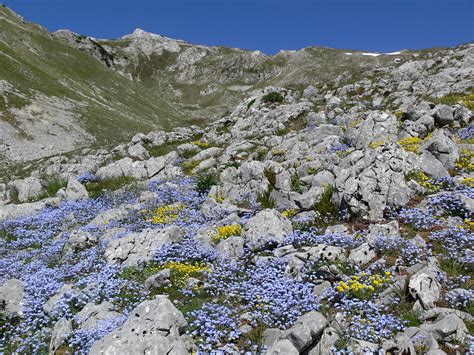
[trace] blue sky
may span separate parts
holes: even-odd
[[[284,1],[274,0],[94,0],[2,0],[5,4],[30,21],[39,23],[50,30],[67,28],[79,33],[102,38],[115,38],[131,32],[138,27],[170,37],[201,44],[218,45],[260,50],[272,54],[282,49],[299,49],[310,45],[349,49],[389,52],[401,49],[418,49],[439,46],[452,46],[474,40],[474,0],[290,0]]]

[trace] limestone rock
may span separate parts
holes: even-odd
[[[291,223],[288,219],[284,217],[276,210],[267,209],[258,213],[246,222],[244,237],[250,247],[254,250],[264,248],[269,242],[282,242],[286,236],[290,234],[293,230]]]
[[[172,303],[166,296],[160,295],[154,299],[145,301],[141,303],[131,312],[129,317],[123,325],[105,337],[94,343],[90,351],[91,354],[107,354],[111,355],[128,354],[140,354],[145,353],[157,355],[160,354],[187,354],[186,346],[180,337],[184,332],[187,326],[187,323],[182,313],[177,310]]]
[[[154,256],[158,248],[164,244],[176,242],[180,241],[182,237],[182,232],[180,228],[176,226],[169,226],[160,230],[150,229],[145,229],[144,231],[136,233],[132,233],[120,239],[114,239],[110,241],[108,246],[105,251],[104,256],[109,263],[120,264],[127,266],[135,266],[143,262],[151,260]]]

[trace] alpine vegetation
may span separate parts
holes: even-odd
[[[306,69],[306,60],[317,52],[327,61],[344,61],[344,72],[333,76],[291,76],[282,58],[255,55],[252,63],[234,58],[249,58],[245,51],[219,51],[220,60],[228,54],[231,65],[220,77],[203,62],[220,50],[197,46],[136,30],[132,35],[108,42],[61,33],[52,38],[80,58],[104,66],[104,71],[140,87],[140,66],[147,73],[143,57],[163,58],[159,65],[167,66],[171,89],[183,76],[190,82],[207,67],[208,79],[219,88],[198,93],[197,103],[212,102],[217,106],[234,91],[228,88],[247,82],[257,86],[234,95],[229,113],[199,125],[187,124],[134,135],[116,146],[88,147],[60,155],[52,153],[21,170],[5,174],[0,184],[0,354],[394,354],[465,354],[474,352],[474,221],[474,44],[450,48],[375,56],[310,48],[285,54],[293,67]],[[265,63],[261,78],[255,78],[247,66],[257,67]],[[184,95],[174,108],[191,98],[190,87],[181,86]],[[271,82],[276,73],[287,73],[286,83]],[[9,85],[0,95],[14,95]],[[201,112],[212,112],[212,107],[200,108]],[[172,58],[182,64],[167,63]]]

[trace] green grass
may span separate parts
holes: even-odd
[[[151,290],[150,297],[161,294],[166,294],[179,310],[184,314],[201,308],[204,303],[208,302],[211,296],[202,290],[195,291],[195,295],[191,296],[183,294],[182,290],[190,277],[198,278],[202,277],[202,273],[199,272],[186,274],[173,269],[172,268],[170,276],[170,286],[164,286],[157,288]],[[125,268],[120,275],[121,278],[139,283],[144,284],[147,278],[155,274],[164,268],[155,262],[142,267],[130,266]],[[121,302],[124,306],[126,305],[138,297],[135,290],[131,290],[124,288],[119,296],[122,300]]]
[[[182,167],[184,173],[187,175],[191,175],[193,170],[199,165],[200,161],[186,161],[181,164],[181,168]]]
[[[123,176],[121,177],[108,179],[100,180],[96,182],[92,182],[85,185],[87,191],[92,198],[97,197],[101,195],[106,191],[114,191],[119,189],[136,181],[133,177]]]
[[[473,90],[470,94],[454,93],[449,94],[440,98],[429,98],[429,102],[430,101],[436,104],[443,104],[452,106],[460,102],[464,103],[470,110],[474,110],[474,92]]]
[[[408,327],[416,327],[420,326],[423,322],[420,319],[421,313],[417,311],[411,309],[403,313],[402,312],[401,318],[407,322],[406,325]]]
[[[271,186],[274,188],[276,184],[276,174],[273,170],[269,169],[265,169],[264,172],[264,174]]]
[[[182,142],[176,141],[178,142],[167,143],[161,144],[163,145],[155,146],[145,145],[145,147],[148,151],[151,157],[158,157],[163,156],[173,151],[181,144],[183,144],[183,142]]]

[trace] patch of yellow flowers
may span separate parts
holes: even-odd
[[[336,289],[340,293],[351,293],[356,295],[360,295],[362,293],[370,293],[374,292],[382,287],[386,284],[392,281],[392,275],[390,271],[386,271],[385,274],[379,274],[369,275],[364,272],[360,275],[362,276],[353,275],[349,281],[340,281]]]
[[[204,149],[208,148],[210,144],[207,142],[199,140],[195,141],[192,143],[194,144],[199,147],[199,148]]]
[[[352,121],[349,125],[349,127],[354,128],[364,121],[363,119],[357,119],[359,120]]]
[[[412,180],[416,181],[419,185],[431,191],[432,192],[437,192],[441,189],[439,187],[432,183],[432,181],[421,169],[417,168],[415,168],[407,173],[406,175],[406,179],[407,181]]]
[[[421,138],[417,137],[410,137],[399,140],[398,143],[404,150],[412,152],[418,154],[421,144],[423,141]]]
[[[295,216],[298,212],[298,210],[296,209],[289,209],[284,211],[283,210],[282,215],[287,218],[291,218]]]
[[[373,149],[375,149],[385,144],[385,141],[381,140],[379,141],[373,141],[369,143],[369,147]]]
[[[456,168],[462,171],[470,172],[474,171],[474,161],[473,163],[474,157],[474,153],[466,149],[462,149],[460,157],[456,160],[455,166]]]
[[[242,233],[242,227],[238,224],[234,224],[232,225],[227,225],[217,228],[217,234],[212,237],[213,242],[217,242],[228,238],[231,236],[240,236]]]
[[[461,181],[461,183],[470,187],[474,188],[474,178],[470,177],[466,178]]]
[[[198,273],[200,272],[209,270],[209,266],[202,262],[198,263],[191,264],[180,262],[168,262],[161,267],[164,269],[169,269],[174,270],[182,274],[188,275]]]
[[[158,208],[149,218],[153,223],[168,224],[172,223],[178,219],[180,211],[181,211],[185,208],[185,204],[176,204],[172,205],[165,205]]]

